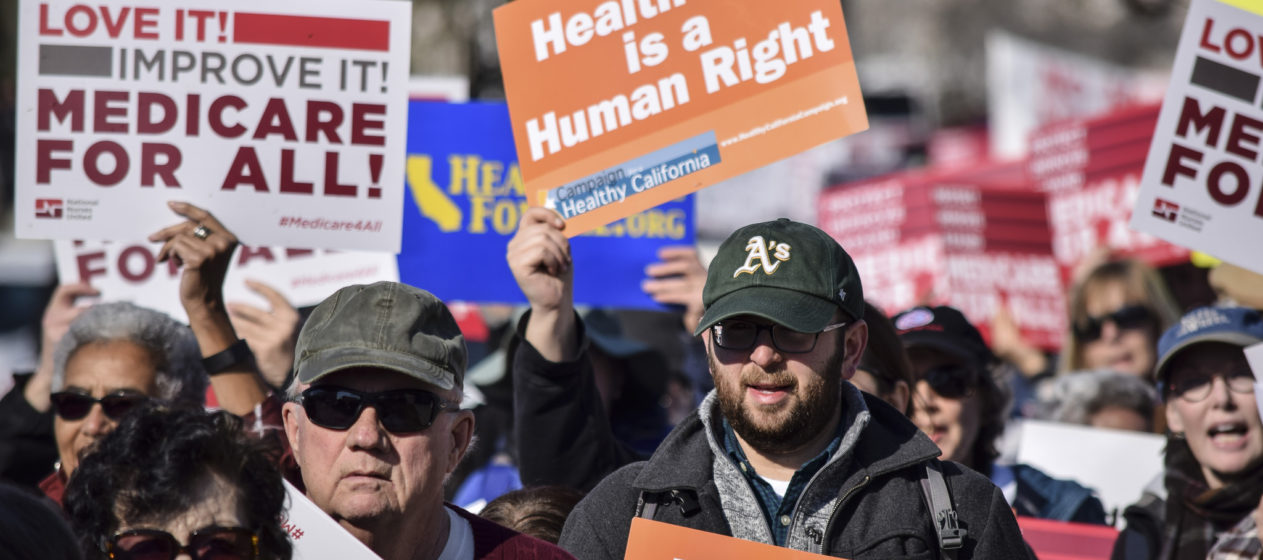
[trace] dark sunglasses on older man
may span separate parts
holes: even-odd
[[[1083,342],[1092,342],[1097,340],[1101,337],[1103,325],[1107,322],[1113,322],[1119,330],[1131,330],[1143,328],[1153,324],[1154,315],[1147,307],[1139,305],[1128,305],[1108,314],[1098,317],[1087,317],[1084,321],[1076,322],[1073,326],[1074,333],[1077,339]]]
[[[74,391],[60,391],[50,395],[52,407],[55,413],[64,420],[72,421],[81,419],[88,415],[93,405],[100,403],[105,414],[109,418],[116,421],[134,407],[148,400],[148,396],[133,391],[121,391],[110,394],[98,399],[86,394]]]
[[[106,541],[104,548],[109,558],[120,560],[173,560],[183,552],[194,560],[254,560],[258,554],[258,537],[253,531],[240,527],[209,526],[189,534],[187,546],[181,545],[175,537],[164,531],[152,529],[136,529],[120,532]]]
[[[303,391],[298,401],[303,407],[309,419],[317,425],[334,430],[347,430],[354,424],[366,406],[374,407],[381,425],[393,433],[406,433],[423,431],[431,425],[442,410],[456,408],[455,404],[447,402],[432,392],[419,389],[400,389],[377,392],[362,392],[334,386],[316,386]]]

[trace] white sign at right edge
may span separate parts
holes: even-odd
[[[1254,375],[1256,381],[1255,386],[1256,405],[1259,409],[1260,417],[1263,417],[1263,343],[1259,343],[1245,348],[1244,351],[1247,361]]]
[[[1147,159],[1130,227],[1194,250],[1202,251],[1234,264],[1263,273],[1263,251],[1258,250],[1258,240],[1263,239],[1263,120],[1260,93],[1263,77],[1263,44],[1257,38],[1263,35],[1263,7],[1239,0],[1193,0],[1184,26],[1169,85]]]

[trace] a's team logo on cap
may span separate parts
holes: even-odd
[[[63,215],[64,204],[62,199],[54,199],[40,198],[35,200],[35,218],[61,219]]]
[[[738,268],[733,275],[734,279],[742,273],[752,274],[761,267],[767,275],[774,274],[781,262],[789,260],[791,248],[789,244],[772,241],[765,241],[762,236],[754,236],[748,242],[745,249],[748,253],[744,265]],[[772,262],[774,257],[778,262]]]
[[[928,309],[914,309],[899,317],[895,323],[895,328],[902,331],[905,330],[914,329],[928,325],[934,321],[934,313]]]
[[[1153,216],[1157,217],[1172,223],[1176,222],[1180,207],[1178,204],[1156,197],[1152,211]]]

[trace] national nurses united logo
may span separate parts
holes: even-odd
[[[1176,203],[1159,198],[1155,198],[1154,205],[1152,211],[1153,216],[1174,223],[1178,217],[1180,206]]]
[[[35,200],[35,217],[46,219],[62,219],[64,210],[64,203],[63,199],[40,198]]]
[[[790,259],[791,246],[786,243],[779,243],[774,240],[767,241],[761,236],[754,236],[748,241],[746,246],[747,256],[743,266],[739,267],[733,274],[734,278],[744,273],[752,274],[761,268],[766,275],[773,275],[779,267],[781,263]]]

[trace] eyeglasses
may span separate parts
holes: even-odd
[[[334,430],[345,430],[350,428],[357,420],[365,406],[373,406],[383,427],[393,433],[418,432],[430,427],[440,411],[455,408],[456,404],[447,402],[431,392],[419,389],[399,389],[380,392],[363,392],[332,386],[316,386],[303,391],[298,401],[304,408],[308,417],[317,425]]]
[[[948,365],[934,368],[927,371],[922,375],[922,379],[940,396],[951,399],[959,399],[969,396],[979,385],[981,372],[971,366],[957,365]]]
[[[149,399],[146,395],[129,391],[121,391],[110,394],[98,399],[82,393],[73,391],[63,391],[50,394],[53,411],[64,420],[72,421],[84,418],[90,411],[94,404],[100,403],[106,416],[112,420],[118,420],[131,409]]]
[[[1171,382],[1169,391],[1171,395],[1178,396],[1188,402],[1198,402],[1203,400],[1211,394],[1214,379],[1218,377],[1224,379],[1225,383],[1232,392],[1243,394],[1248,394],[1254,391],[1255,378],[1248,367],[1231,372],[1211,375],[1199,374],[1182,376],[1178,379]]]
[[[1083,342],[1092,342],[1097,340],[1101,337],[1103,325],[1107,322],[1112,322],[1121,330],[1130,330],[1142,328],[1151,325],[1154,319],[1153,314],[1147,307],[1139,305],[1129,305],[1121,308],[1111,313],[1098,317],[1088,317],[1084,320],[1073,325],[1073,330],[1076,338]]]
[[[719,347],[730,350],[747,350],[754,347],[759,334],[765,330],[770,331],[773,348],[783,353],[804,353],[812,351],[820,334],[847,326],[846,322],[827,325],[824,329],[816,333],[807,333],[794,330],[779,324],[760,324],[749,321],[737,320],[727,320],[711,326],[712,338]]]
[[[186,553],[194,560],[254,560],[258,554],[258,536],[251,530],[240,527],[209,526],[189,534],[187,546],[182,546],[174,536],[164,531],[152,529],[137,529],[120,532],[106,541],[104,549],[109,558],[121,560],[173,560],[181,553]]]

